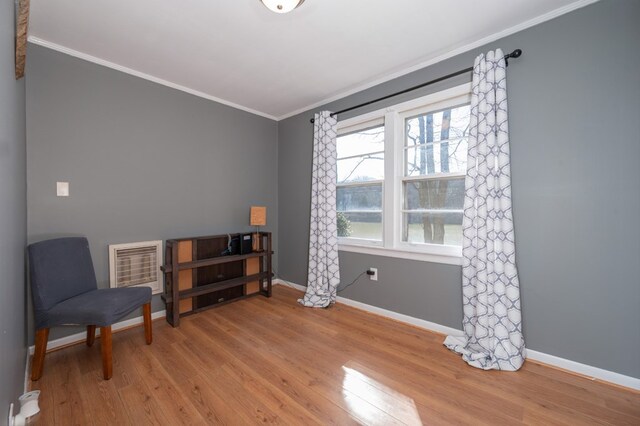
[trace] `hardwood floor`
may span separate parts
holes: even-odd
[[[254,297],[184,318],[175,330],[163,320],[154,322],[154,343],[147,347],[142,327],[113,334],[113,379],[104,382],[99,349],[82,344],[46,354],[43,377],[31,387],[42,390],[38,425],[180,425],[273,423],[278,424],[364,424],[385,425],[408,424],[545,424],[615,424],[640,425],[640,393],[593,381],[529,361],[518,373],[483,371],[470,367],[442,345],[443,336],[339,304],[329,309],[307,309],[296,304],[299,291],[276,285],[273,298]]]

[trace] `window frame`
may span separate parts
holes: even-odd
[[[445,108],[471,103],[471,82],[458,86],[347,119],[339,121],[337,126],[338,136],[369,127],[374,123],[382,123],[385,129],[384,142],[384,178],[382,182],[382,240],[378,241],[349,237],[338,237],[339,251],[354,252],[375,255],[456,265],[461,265],[462,248],[457,246],[407,242],[402,240],[402,220],[403,200],[402,185],[405,180],[411,180],[411,177],[405,175],[404,153],[405,149],[405,119],[429,112],[437,111]],[[428,178],[435,179],[451,176],[465,176],[464,172],[439,173]]]

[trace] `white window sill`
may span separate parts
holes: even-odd
[[[413,250],[409,250],[394,248],[387,248],[371,245],[363,245],[339,243],[338,248],[339,251],[351,252],[364,254],[414,260],[462,266],[462,255],[438,254],[430,253]]]

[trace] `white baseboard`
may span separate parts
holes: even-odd
[[[599,380],[607,382],[637,390],[640,390],[640,379],[562,358],[527,348],[527,358],[585,376],[593,380]],[[399,313],[338,296],[337,301],[372,313],[396,320],[435,332],[447,335],[462,335],[463,331]],[[276,279],[273,284],[282,285],[286,285],[301,291],[305,291],[307,287],[280,279]]]
[[[60,347],[78,343],[85,341],[86,337],[86,332],[82,332],[49,341],[47,345],[47,351],[52,350]],[[140,316],[112,324],[112,331],[116,331],[143,323],[143,317]],[[155,312],[151,315],[152,320],[165,317],[166,313],[164,310]],[[33,345],[29,347],[28,355],[33,355],[35,348]],[[96,328],[96,336],[100,335],[99,328]],[[25,380],[26,382],[27,373],[25,370]],[[29,364],[27,355],[27,365]]]
[[[284,280],[280,278],[276,278],[271,282],[275,285],[282,285],[289,286],[298,290],[305,292],[307,287],[297,284]]]
[[[580,363],[541,352],[533,350],[527,348],[527,358],[536,361],[580,374],[591,380],[598,380],[612,383],[637,390],[640,390],[640,379]]]

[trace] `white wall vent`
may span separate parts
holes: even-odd
[[[138,286],[147,286],[152,288],[153,294],[163,293],[163,282],[160,267],[162,256],[162,240],[110,245],[109,246],[110,288],[120,288]]]

